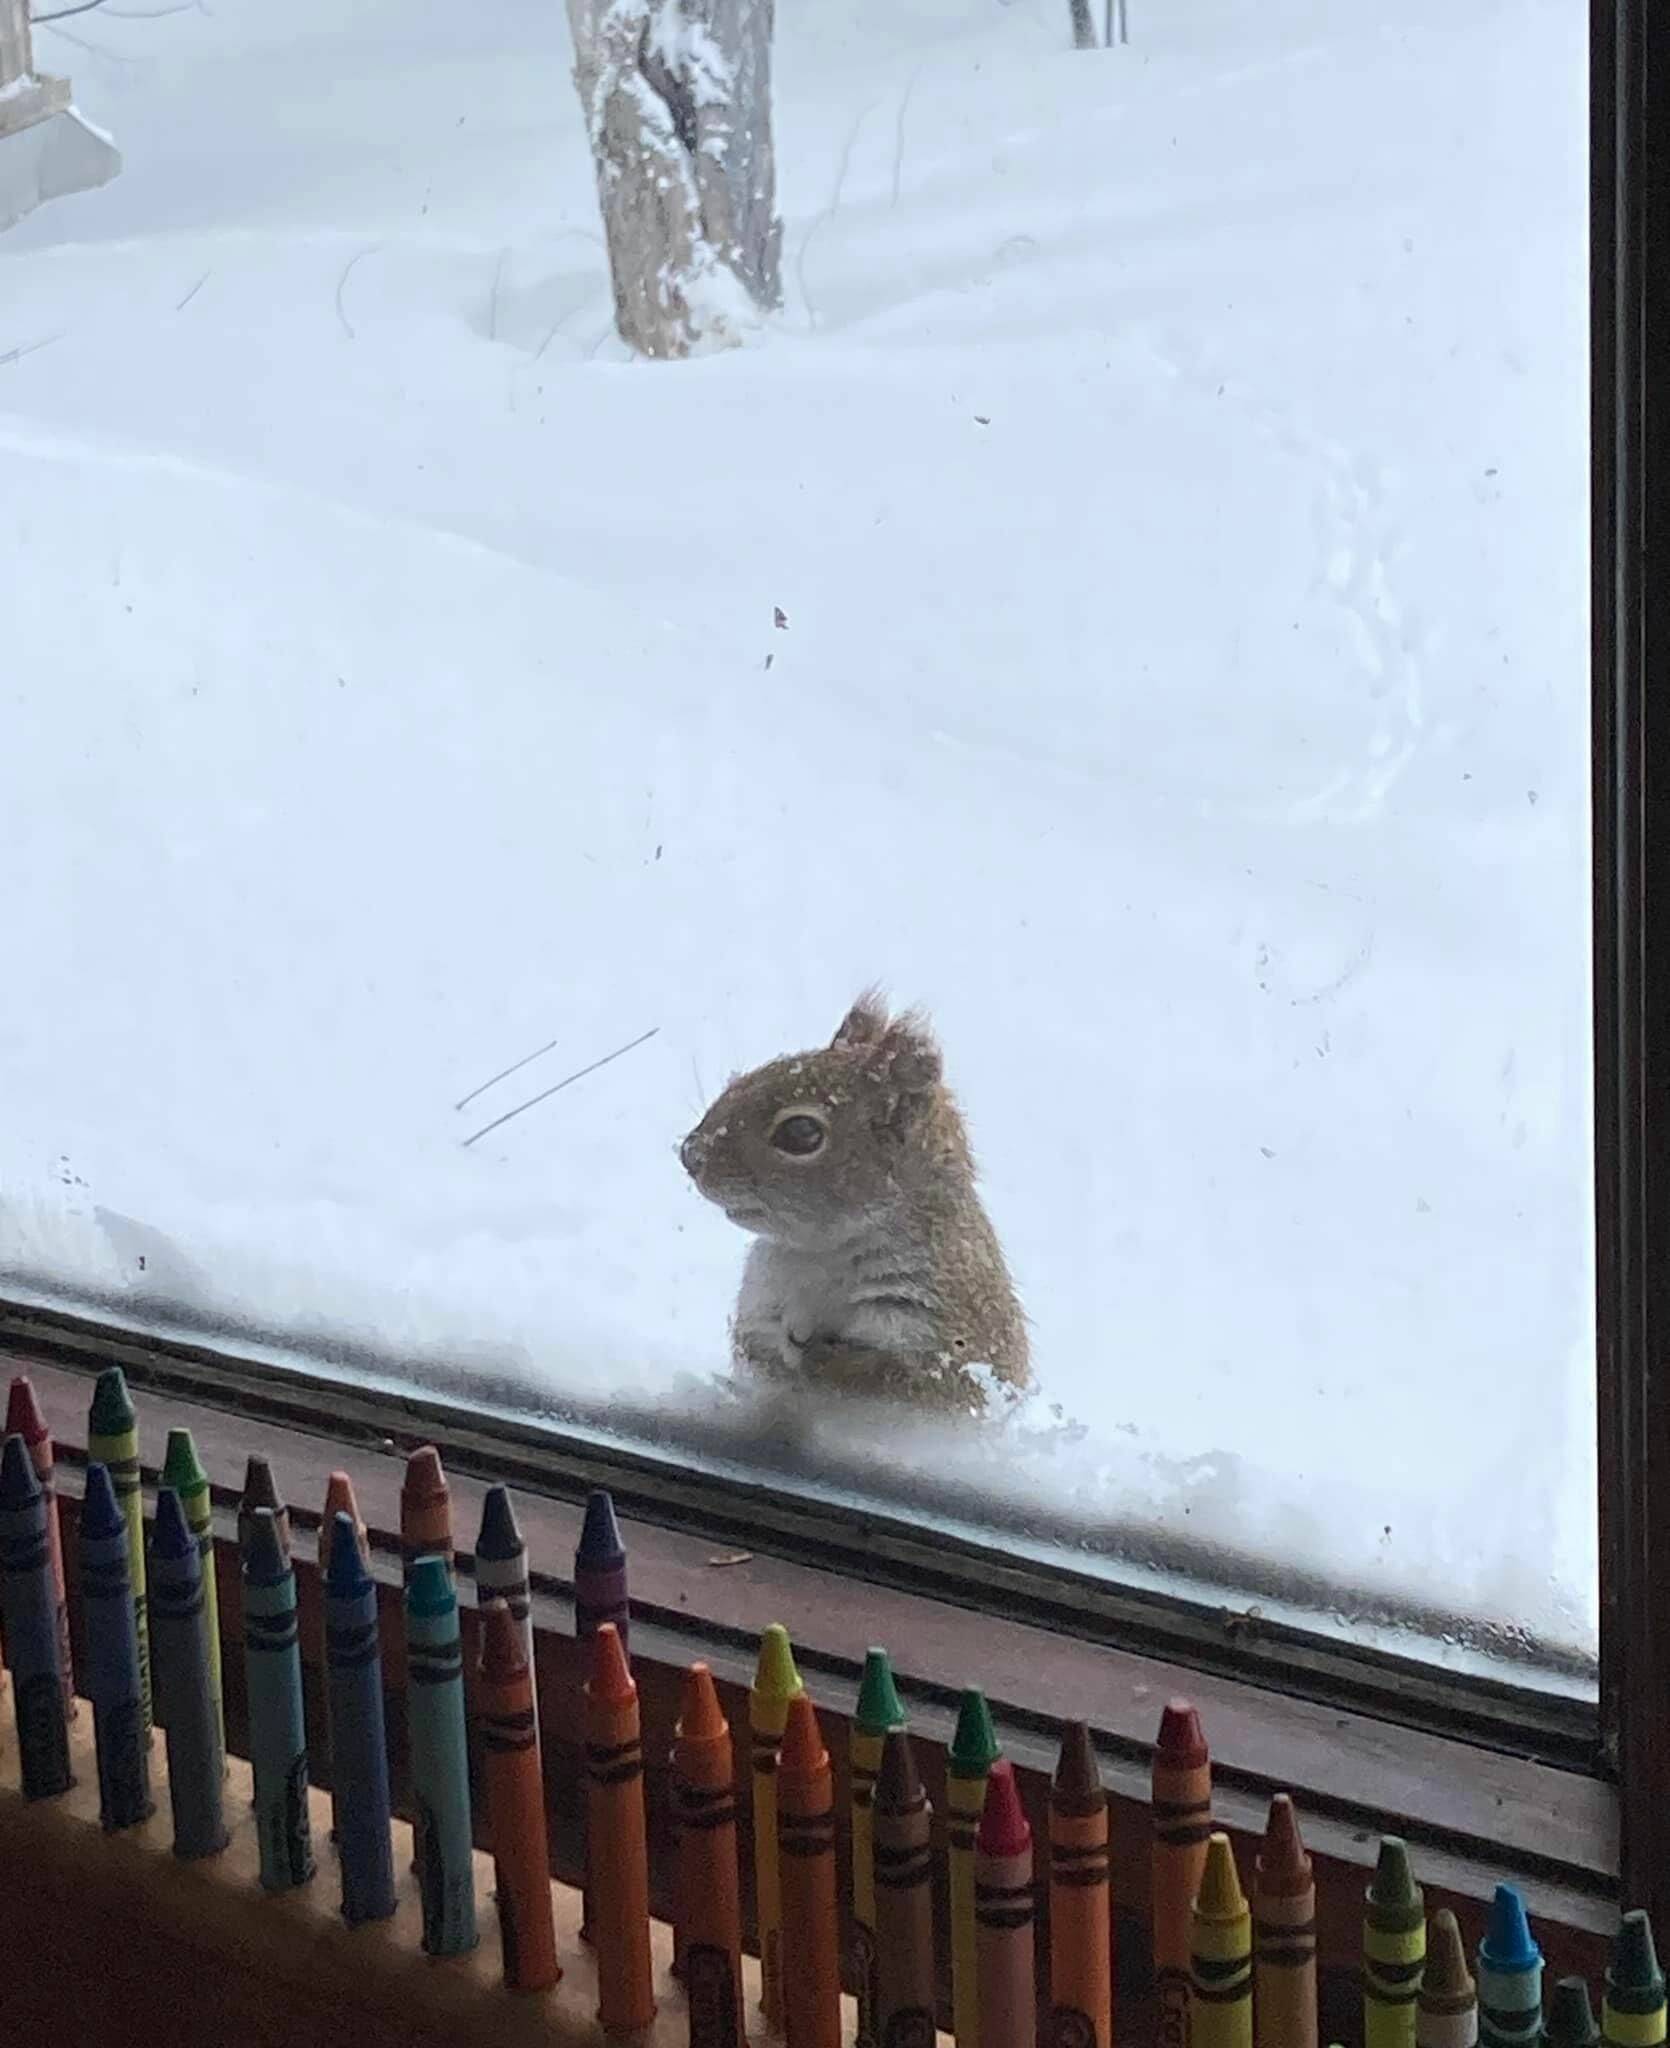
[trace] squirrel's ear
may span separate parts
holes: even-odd
[[[887,1008],[879,990],[873,987],[860,994],[838,1028],[831,1042],[834,1048],[855,1048],[879,1044],[887,1031],[889,1022]]]
[[[895,1021],[886,1029],[877,1054],[893,1084],[903,1096],[921,1096],[932,1090],[942,1080],[943,1062],[939,1047],[924,1019],[916,1013],[908,1013]]]

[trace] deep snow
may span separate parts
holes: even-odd
[[[678,1456],[725,1442],[724,1325],[744,1244],[684,1183],[673,1145],[729,1071],[823,1038],[870,978],[934,1011],[1035,1329],[1041,1399],[995,1443],[825,1419],[825,1480],[892,1502],[935,1480],[1000,1499],[1033,1539],[1091,1531],[1138,1559],[1233,1551],[1348,1617],[1398,1603],[1471,1617],[1484,1647],[1532,1636],[1581,1663],[1596,1642],[1588,1200],[1584,28],[1557,0],[1413,0],[1394,15],[1311,0],[1134,0],[1127,49],[1075,55],[1058,0],[864,0],[780,9],[777,117],[789,306],[760,347],[682,366],[632,364],[617,345],[561,10],[529,1],[202,0],[161,14],[106,8],[39,35],[127,166],[107,189],[44,209],[0,240],[0,831],[8,976],[0,1011],[0,1267],[20,1286],[119,1306],[523,1375],[557,1412],[653,1433]],[[477,1124],[654,1026],[655,1038],[466,1150]],[[457,1112],[482,1079],[552,1038],[556,1049]]]

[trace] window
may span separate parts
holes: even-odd
[[[8,229],[1,620],[9,674],[1,766],[11,959],[0,1252],[8,1294],[354,1390],[422,1396],[587,1445],[711,1517],[745,1480],[765,1537],[959,1588],[1017,1587],[1096,1628],[1427,1713],[1502,1709],[1562,1757],[1591,1744],[1598,1651],[1593,1313],[1638,1377],[1601,1444],[1643,1441],[1646,1339],[1619,1304],[1646,1285],[1644,1070],[1643,826],[1605,779],[1642,745],[1639,647],[1623,643],[1600,746],[1601,1038],[1590,1031],[1588,632],[1587,424],[1585,48],[1569,9],[1423,6],[1392,21],[1312,4],[1092,12],[1090,49],[1058,4],[783,14],[773,60],[784,304],[744,346],[649,366],[622,342],[567,44],[548,12],[425,17],[369,0],[350,9],[41,22],[36,39],[125,161]],[[744,1239],[691,1185],[675,1151],[733,1070],[825,1042],[868,978],[929,1006],[1027,1311],[1036,1383],[1019,1413],[981,1426],[737,1388],[724,1355]],[[1598,1260],[1590,1101],[1601,1095]]]

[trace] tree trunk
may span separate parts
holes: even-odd
[[[770,101],[770,56],[774,0],[568,0],[576,55],[575,76],[596,166],[619,331],[628,344],[651,358],[674,358],[739,341],[759,316],[781,304],[781,222],[776,211]]]
[[[31,74],[32,63],[28,0],[0,0],[0,91]]]
[[[1099,47],[1092,17],[1090,0],[1069,0],[1074,45],[1075,49],[1092,49]]]

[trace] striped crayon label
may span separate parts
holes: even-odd
[[[1111,1881],[1111,1854],[1105,1845],[1074,1847],[1057,1843],[1052,1845],[1050,1863],[1050,1880],[1052,1884],[1070,1889],[1094,1887]]]
[[[1205,2004],[1232,2003],[1248,1995],[1252,1973],[1251,1956],[1219,1958],[1197,1956],[1193,1961],[1191,1991],[1194,1999]]]
[[[977,1880],[975,1887],[975,1911],[977,1923],[992,1930],[1013,1930],[1031,1925],[1036,1916],[1036,1898],[1034,1882],[1030,1881],[1012,1885],[999,1885]]]
[[[1174,1965],[1156,1969],[1155,1980],[1157,2008],[1156,2039],[1159,2048],[1187,2048],[1190,2035],[1189,2023],[1191,1988],[1188,1973]]]
[[[1253,1928],[1257,1962],[1261,1966],[1275,1968],[1302,1968],[1314,1962],[1316,1955],[1316,1922],[1313,1918],[1299,1923],[1277,1924],[1255,1919]]]
[[[836,1829],[833,1811],[822,1814],[802,1817],[780,1814],[778,1843],[781,1853],[801,1858],[833,1853]]]
[[[675,1779],[675,1801],[678,1826],[703,1832],[735,1823],[738,1810],[734,1791],[727,1786],[710,1789],[697,1788]]]
[[[1213,1831],[1210,1799],[1179,1803],[1154,1800],[1151,1806],[1155,1842],[1170,1848],[1192,1847],[1207,1843]]]
[[[483,1750],[492,1753],[516,1752],[533,1748],[537,1735],[536,1715],[531,1707],[506,1714],[482,1717],[480,1724],[480,1737]]]
[[[1663,2004],[1647,2012],[1622,2011],[1608,1999],[1603,2001],[1603,2036],[1608,2044],[1617,2044],[1617,2048],[1659,2048],[1667,2039],[1667,2012]]]
[[[903,1847],[876,1845],[873,1856],[874,1882],[879,1889],[894,1890],[911,1888],[931,1879],[932,1851],[928,1843]]]
[[[642,1740],[633,1739],[616,1745],[585,1745],[585,1770],[589,1781],[598,1786],[612,1786],[627,1782],[643,1774]]]

